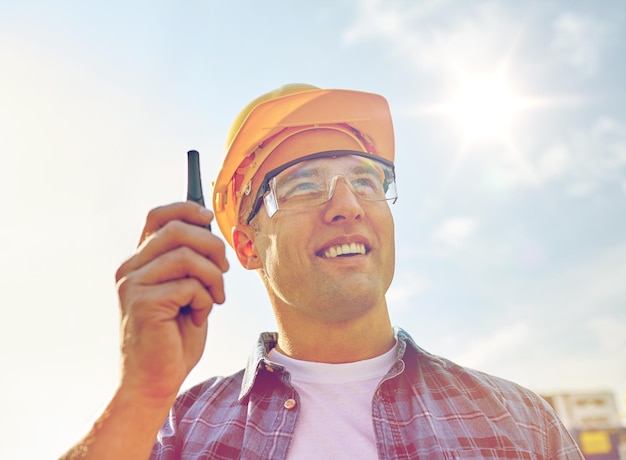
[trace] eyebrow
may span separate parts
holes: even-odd
[[[363,165],[363,164],[351,170],[351,172],[359,174],[364,173],[370,173],[380,175],[384,177],[384,169],[373,164]]]
[[[322,170],[326,170],[325,165],[312,165],[300,164],[295,167],[293,172],[285,175],[283,180],[288,180],[297,179],[303,177],[315,177],[320,176],[319,172]],[[373,162],[360,162],[360,163],[349,168],[349,172],[358,174],[367,173],[371,173],[378,174],[384,177],[385,173],[385,169],[384,167]],[[287,172],[290,170],[288,169],[283,172]],[[278,174],[279,177],[282,174]]]
[[[281,174],[275,177],[281,176],[281,182],[285,184],[297,180],[301,178],[312,177],[319,177],[320,175],[319,171],[320,171],[319,167],[311,165],[306,165],[296,168],[294,171],[286,170],[284,176]]]

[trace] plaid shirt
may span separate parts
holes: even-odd
[[[399,344],[397,361],[380,383],[373,399],[372,416],[379,459],[584,459],[575,443],[548,404],[539,396],[511,382],[462,367],[442,358],[431,355],[418,347],[406,332],[399,328],[394,331]],[[298,418],[299,398],[285,369],[269,360],[266,353],[276,345],[277,333],[263,333],[245,369],[229,377],[209,379],[179,396],[159,434],[151,459],[286,459]]]

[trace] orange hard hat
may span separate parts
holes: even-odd
[[[225,238],[232,247],[232,228],[237,224],[242,195],[249,192],[252,178],[263,162],[280,143],[297,132],[322,128],[342,131],[354,138],[363,148],[364,152],[377,155],[392,162],[394,158],[394,136],[390,110],[385,98],[376,94],[351,90],[335,89],[321,89],[307,84],[290,84],[260,96],[248,104],[239,114],[233,124],[227,138],[226,150],[222,166],[213,185],[213,205],[216,222]]]

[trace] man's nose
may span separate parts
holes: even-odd
[[[335,176],[332,181],[329,195],[329,199],[326,205],[324,218],[328,222],[334,222],[344,220],[361,219],[364,215],[364,211],[361,200],[348,183],[346,178],[342,176]]]

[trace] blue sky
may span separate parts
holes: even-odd
[[[399,198],[393,210],[396,221],[397,270],[388,298],[393,323],[407,329],[424,348],[464,364],[513,380],[539,392],[612,390],[623,413],[626,393],[626,163],[626,4],[621,1],[363,1],[265,2],[169,1],[49,2],[0,0],[0,205],[2,209],[0,275],[5,317],[0,324],[0,365],[3,370],[0,458],[44,458],[57,456],[84,433],[112,394],[119,376],[118,315],[113,272],[132,252],[148,209],[185,198],[186,150],[199,149],[206,196],[221,157],[227,130],[239,110],[255,96],[292,81],[375,92],[387,96],[395,119]],[[228,302],[212,312],[206,353],[185,384],[186,388],[210,375],[231,373],[242,367],[259,331],[275,328],[260,280],[238,267],[231,252],[231,269],[226,278]],[[477,83],[470,99],[465,105],[462,89]]]

